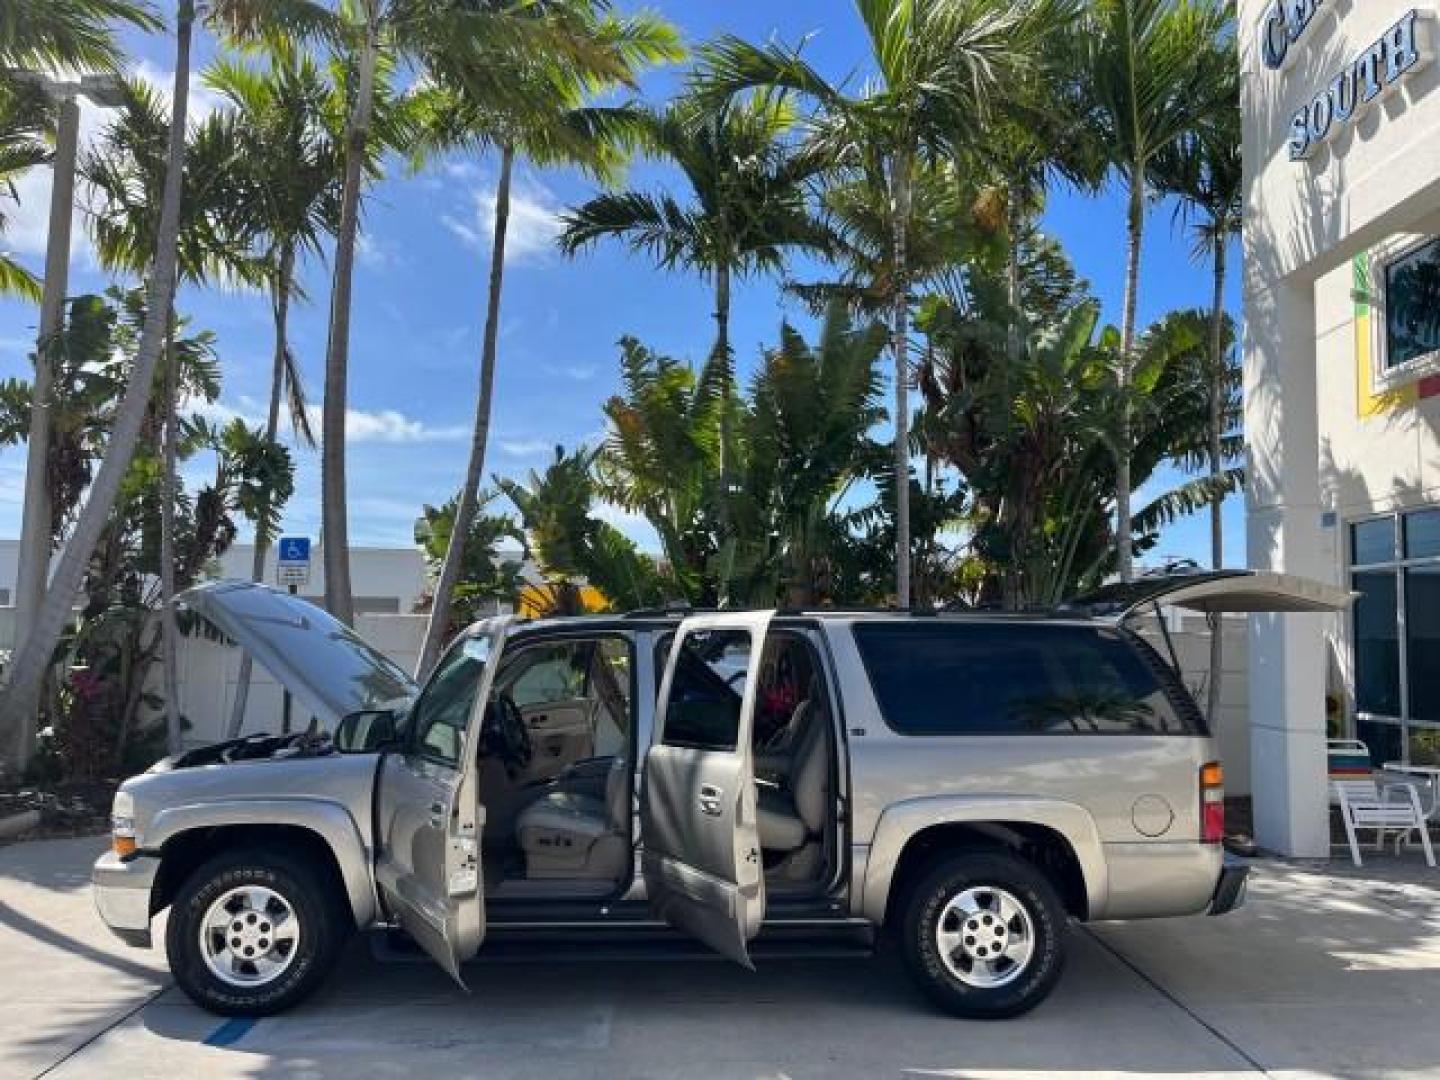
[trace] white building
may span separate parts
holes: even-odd
[[[379,547],[352,547],[350,554],[352,589],[356,614],[410,614],[427,591],[428,579],[424,556],[417,546],[395,548]],[[235,544],[219,560],[218,578],[250,578],[254,556],[253,544]],[[325,587],[322,550],[317,543],[313,546],[309,585],[299,590],[301,594],[318,602],[323,601]],[[276,585],[275,549],[273,545],[267,552],[264,582]]]
[[[423,554],[415,547],[351,547],[352,586],[357,613],[404,614],[413,612],[427,590],[428,578]],[[18,539],[0,539],[0,609],[10,608],[13,602],[18,563]],[[235,544],[219,561],[216,577],[249,579],[254,555],[253,544]],[[308,597],[318,600],[324,595],[324,578],[321,549],[316,545],[312,549],[313,561],[309,584],[301,591]],[[274,547],[267,554],[265,581],[273,585],[276,581]],[[8,647],[9,620],[0,623],[0,647]]]
[[[1345,701],[1346,727],[1368,743],[1377,762],[1425,756],[1440,730],[1440,253],[1440,63],[1436,63],[1436,0],[1240,0],[1239,17],[1246,171],[1244,317],[1246,428],[1249,443],[1248,536],[1249,563],[1349,585],[1361,594],[1354,611],[1342,617],[1276,616],[1251,618],[1249,689],[1253,786],[1258,840],[1272,850],[1310,856],[1328,853],[1324,697],[1328,690]]]

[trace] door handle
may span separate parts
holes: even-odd
[[[722,812],[721,801],[723,797],[723,791],[716,785],[707,783],[700,786],[698,794],[701,811],[710,816],[719,816]]]
[[[429,809],[430,813],[430,819],[432,826],[439,828],[444,826],[445,807],[442,802],[437,801],[432,803]]]

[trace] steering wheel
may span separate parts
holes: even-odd
[[[494,748],[498,756],[511,768],[516,770],[525,768],[533,758],[533,750],[529,730],[518,707],[508,694],[502,693],[497,695],[491,707],[489,728]]]

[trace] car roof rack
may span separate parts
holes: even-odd
[[[629,619],[686,616],[702,611],[714,609],[697,609],[685,601],[668,601],[663,606],[638,608],[626,611],[621,618]]]

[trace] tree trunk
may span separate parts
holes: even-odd
[[[178,631],[174,607],[176,554],[174,541],[175,503],[177,495],[178,385],[174,347],[174,313],[170,311],[167,320],[168,324],[163,359],[164,390],[163,415],[163,457],[160,516],[161,520],[160,563],[162,639],[162,672],[168,754],[180,753],[182,734],[178,702],[177,643]]]
[[[49,485],[49,461],[53,376],[49,352],[64,321],[64,300],[67,292],[79,118],[78,104],[72,95],[59,104],[44,282],[28,433],[26,471],[15,591],[14,640],[23,641],[43,601],[54,539],[54,514]],[[34,737],[37,710],[33,707],[20,718],[18,768],[24,769]]]
[[[1225,364],[1223,335],[1224,323],[1224,289],[1226,274],[1226,238],[1223,233],[1217,239],[1214,254],[1214,288],[1212,300],[1210,335],[1209,423],[1209,462],[1211,479],[1217,483],[1223,471],[1222,448],[1224,417]],[[1223,617],[1217,615],[1211,627],[1206,715],[1213,732],[1217,725],[1223,669]],[[1221,569],[1224,561],[1223,540],[1223,502],[1217,499],[1209,506],[1213,570]]]
[[[897,604],[902,610],[910,607],[911,595],[908,418],[908,222],[911,206],[911,160],[908,154],[899,154],[892,162],[893,297],[892,302],[892,347],[895,370],[895,432],[894,459],[896,494],[896,588]]]
[[[1134,363],[1135,329],[1143,229],[1143,178],[1137,169],[1131,180],[1127,224],[1127,264],[1118,377],[1120,418],[1116,434],[1116,547],[1120,580],[1127,583],[1133,579],[1133,546],[1131,512],[1132,483],[1131,479],[1132,425],[1131,381]]]
[[[1003,376],[1004,398],[1007,410],[1011,404],[1011,377],[1020,360],[1021,352],[1020,327],[1019,323],[1021,298],[1019,238],[1021,226],[1020,192],[1018,183],[1011,183],[1007,188],[1007,254],[1006,271],[1007,305],[1006,368]],[[1001,524],[1008,541],[1007,562],[1003,572],[1002,603],[1007,610],[1017,610],[1021,605],[1021,573],[1020,556],[1021,546],[1017,541],[1021,530],[1015,518],[1021,509],[1016,500],[1007,499],[1002,506],[1004,513]]]
[[[345,458],[349,335],[362,168],[368,143],[378,51],[378,14],[373,0],[366,3],[367,26],[360,54],[356,98],[347,126],[340,223],[336,242],[322,414],[322,539],[326,606],[332,615],[346,624],[352,624],[354,616],[349,560]]]
[[[1022,226],[1019,184],[1011,183],[1007,191],[1007,248],[1006,277],[1008,313],[1007,323],[1006,355],[1010,369],[1019,363],[1020,357],[1020,318],[1021,296],[1020,261],[1020,233]],[[1006,370],[1007,387],[1010,372]]]
[[[16,645],[8,683],[0,699],[0,745],[7,756],[16,755],[20,733],[15,718],[33,713],[47,667],[66,624],[92,554],[105,527],[123,479],[130,466],[154,387],[155,375],[173,301],[189,89],[191,39],[194,19],[194,0],[178,0],[176,24],[176,59],[166,171],[154,257],[147,292],[146,316],[136,356],[103,461],[90,488],[88,498],[56,566],[52,580],[29,634]]]
[[[715,315],[717,330],[714,354],[721,366],[721,397],[719,419],[719,444],[718,469],[720,490],[717,516],[722,543],[729,536],[730,454],[730,401],[732,389],[732,374],[728,326],[730,318],[731,292],[730,268],[723,256],[716,270]],[[721,607],[728,606],[730,574],[726,574],[719,583]]]
[[[497,353],[498,333],[514,154],[514,147],[502,146],[500,174],[497,187],[486,317],[483,339],[480,378],[474,427],[465,480],[458,500],[451,534],[437,584],[423,646],[416,670],[417,679],[423,679],[430,671],[446,638],[451,608],[451,598],[464,562],[466,542],[477,511],[478,495],[486,454]]]
[[[265,433],[266,441],[273,447],[278,441],[279,417],[286,379],[288,344],[288,312],[295,260],[293,246],[286,244],[281,248],[277,279],[272,297],[272,311],[275,333],[275,340],[272,376]],[[231,714],[226,731],[226,739],[236,738],[243,726],[253,668],[253,659],[249,653],[242,652]],[[261,511],[261,524],[257,525],[250,580],[257,583],[263,580],[266,556],[271,538],[264,528],[263,520],[269,510],[269,495],[267,491]]]

